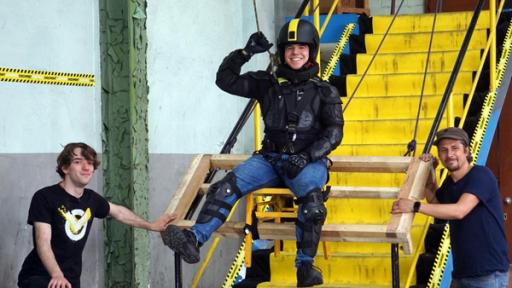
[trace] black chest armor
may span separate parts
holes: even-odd
[[[265,126],[265,137],[263,141],[263,152],[269,152],[286,153],[291,154],[298,153],[311,145],[317,138],[322,129],[319,119],[321,101],[320,96],[321,91],[317,80],[311,79],[298,83],[293,84],[285,79],[279,78],[279,82],[269,89],[268,97],[265,97],[262,105],[262,113]]]

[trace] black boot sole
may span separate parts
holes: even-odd
[[[164,244],[174,251],[180,255],[185,262],[192,264],[199,262],[200,258],[199,254],[197,255],[192,255],[188,254],[186,250],[186,246],[189,241],[184,234],[178,227],[173,225],[169,225],[166,229],[163,234],[163,240]]]

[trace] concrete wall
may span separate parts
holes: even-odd
[[[218,153],[248,100],[227,94],[215,86],[216,71],[225,56],[234,49],[243,48],[249,36],[256,31],[256,24],[252,2],[235,0],[225,1],[212,1],[188,0],[163,2],[150,0],[148,4],[148,36],[149,42],[148,55],[149,107],[149,153]],[[275,39],[274,30],[274,1],[257,1],[260,29],[271,39]],[[238,152],[253,150],[252,125],[239,136]],[[264,70],[268,63],[268,54],[255,55],[244,67],[243,71],[260,69]]]
[[[57,0],[39,1],[35,0],[17,1],[0,0],[0,33],[3,45],[0,45],[0,67],[62,72],[96,74],[96,81],[99,81],[98,10],[97,1],[73,1]],[[80,87],[0,82],[0,146],[0,153],[54,153],[60,151],[62,145],[72,141],[85,141],[97,148],[101,147],[100,102],[99,84],[95,87]]]

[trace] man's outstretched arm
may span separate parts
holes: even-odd
[[[126,207],[109,202],[110,208],[110,216],[122,223],[138,228],[159,232],[164,231],[167,226],[173,221],[175,220],[176,216],[174,215],[165,213],[153,222],[149,222],[143,219],[127,208]]]

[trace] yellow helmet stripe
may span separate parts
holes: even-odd
[[[297,30],[300,19],[293,19],[289,22],[288,33],[287,41],[297,41]]]

